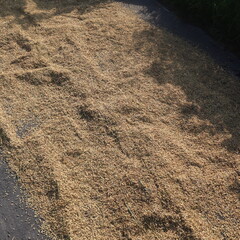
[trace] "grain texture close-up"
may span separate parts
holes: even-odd
[[[99,0],[0,0],[0,160],[5,161],[16,176],[27,205],[41,221],[41,232],[53,240],[210,240],[240,240],[240,79],[213,60],[207,53],[178,36],[145,20],[127,4],[121,1]],[[6,240],[1,238],[1,217],[4,213],[0,205],[0,240]],[[12,235],[8,239],[19,239]]]

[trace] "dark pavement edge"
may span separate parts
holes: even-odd
[[[16,175],[12,172],[10,170],[3,156],[3,152],[0,152],[0,240],[49,240],[49,238],[40,232],[40,220],[35,215],[34,211],[26,205],[24,196],[18,183]]]
[[[205,32],[201,29],[182,20],[169,10],[162,4],[160,0],[116,0],[122,3],[136,13],[143,19],[149,22],[158,27],[163,28],[175,35],[185,40],[194,46],[197,47],[211,57],[218,65],[222,67],[229,72],[238,77],[240,77],[240,59],[235,55],[229,51],[221,44],[214,40]]]

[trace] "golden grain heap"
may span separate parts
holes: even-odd
[[[0,0],[0,128],[1,144],[10,166],[18,175],[30,206],[44,219],[43,228],[53,239],[90,240],[151,240],[155,239],[164,240],[196,240],[239,239],[240,231],[239,213],[240,135],[240,82],[213,62],[207,55],[163,29],[158,29],[141,19],[122,4],[114,1],[40,0],[24,0],[8,1]]]

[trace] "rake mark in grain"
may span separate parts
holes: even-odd
[[[142,223],[145,229],[148,230],[156,230],[160,228],[165,232],[169,231],[173,231],[176,232],[181,240],[197,240],[197,239],[194,235],[193,237],[193,232],[191,228],[187,226],[184,220],[179,216],[163,216],[163,217],[156,215],[152,214],[154,215],[144,215],[142,218]]]

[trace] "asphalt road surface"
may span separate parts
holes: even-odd
[[[6,163],[0,154],[0,240],[5,240],[9,239],[12,240],[47,240],[48,238],[39,232],[39,220],[34,215],[34,211],[26,206],[23,195],[17,182],[17,178],[10,171]]]

